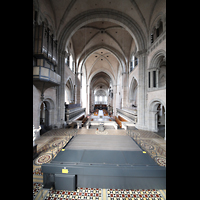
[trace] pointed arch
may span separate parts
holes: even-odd
[[[74,102],[74,91],[75,93],[74,89],[74,85],[70,76],[66,79],[65,84],[65,102],[69,103]],[[67,98],[68,96],[68,100]]]
[[[129,88],[129,102],[131,103],[131,107],[133,103],[134,106],[137,106],[137,100],[138,86],[138,82],[134,76],[133,75]]]
[[[87,50],[88,51],[82,52],[82,53],[79,60],[78,68],[78,72],[81,73],[82,71],[82,67],[83,69],[84,64],[89,56],[96,51],[100,49],[105,49],[109,51],[115,56],[119,63],[122,68],[122,71],[125,72],[126,70],[125,63],[125,59],[121,54],[121,53],[117,51],[117,50],[110,46],[106,45],[102,45],[100,46],[94,46]]]
[[[146,49],[146,38],[142,30],[135,20],[123,13],[112,9],[91,9],[93,10],[86,11],[81,13],[69,21],[64,27],[59,36],[59,41],[58,48],[61,52],[65,50],[65,47],[68,45],[69,41],[74,33],[80,28],[85,25],[92,22],[103,20],[107,20],[115,23],[125,28],[130,34],[134,40],[135,40],[138,51],[140,51]]]

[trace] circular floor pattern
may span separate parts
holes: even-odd
[[[155,146],[151,145],[152,144],[144,143],[142,141],[141,146],[141,147],[147,150],[155,150],[156,149]]]
[[[59,145],[59,142],[61,147],[61,144],[63,144],[63,147],[66,143],[66,141],[62,139],[60,139],[56,140],[56,141],[52,143],[52,147],[53,145],[54,147]],[[64,143],[62,143],[62,142],[63,142]]]
[[[44,163],[50,162],[52,159],[52,155],[50,154],[44,154],[35,159],[35,161],[34,161],[36,165],[42,165]]]
[[[101,132],[98,130],[97,131],[96,129],[95,134],[100,135],[104,135],[108,134],[108,132],[104,130],[105,131]]]
[[[166,166],[166,158],[158,156],[159,157],[155,158],[155,161],[161,166]]]

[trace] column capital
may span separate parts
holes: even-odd
[[[63,49],[58,49],[58,55],[64,57],[65,59],[68,55],[69,57],[69,53],[66,53],[68,52],[61,50]]]
[[[135,55],[136,57],[139,56],[137,57],[144,56],[147,54],[147,49],[142,49],[144,50],[137,51]]]

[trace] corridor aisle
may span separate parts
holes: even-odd
[[[48,155],[51,151],[56,157],[56,152],[53,147],[57,147],[55,146],[62,141],[64,142],[67,135],[70,129],[55,129],[49,131],[44,134],[38,139],[36,141],[39,145],[38,151],[45,147],[51,146],[51,149],[47,149],[38,156],[33,162],[33,199],[41,199],[47,200],[54,199],[54,200],[81,199],[93,197],[92,199],[97,200],[121,200],[132,199],[134,200],[139,198],[144,200],[150,198],[148,199],[166,200],[166,190],[154,190],[133,188],[132,190],[126,190],[126,188],[123,190],[114,189],[110,188],[78,188],[77,191],[57,190],[58,191],[53,190],[48,193],[45,189],[43,192],[43,198],[42,198],[43,176],[41,172],[41,165],[38,165],[37,160],[41,155]],[[97,143],[101,143],[103,138],[106,137],[109,139],[113,136],[118,136],[119,138],[112,142],[113,147],[111,148],[116,148],[115,145],[123,138],[126,145],[117,148],[136,148],[131,146],[130,141],[127,140],[126,130],[117,130],[107,129],[108,133],[107,135],[96,135],[95,130],[82,128],[78,130],[77,135],[77,140],[73,139],[71,144],[73,144],[73,140],[76,148],[80,148],[78,144],[82,139],[84,145],[86,145],[84,148],[92,148],[87,146],[87,140],[91,137],[91,142],[93,137],[93,139],[95,148],[101,148],[110,149],[105,145],[109,143],[109,140],[104,143],[101,147],[98,147]],[[158,156],[158,163],[166,165],[166,142],[163,138],[152,132],[146,131],[137,130],[133,130],[137,135],[137,141],[142,145],[147,144],[152,150],[152,155],[157,154]],[[99,136],[102,140],[96,141],[94,139]],[[69,149],[73,147],[69,144]],[[51,160],[47,161],[50,162]]]

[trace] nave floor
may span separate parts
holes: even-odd
[[[69,131],[74,131],[74,129],[55,129],[47,132],[35,141],[38,146],[38,151],[43,151],[33,162],[33,199],[56,200],[86,199],[97,200],[137,200],[166,200],[166,190],[156,190],[140,189],[124,190],[100,188],[78,188],[77,191],[70,191],[64,190],[50,191],[42,189],[43,179],[43,175],[41,172],[41,164],[43,163],[50,162],[57,154],[62,147],[62,145],[64,146],[68,140],[68,135],[67,137]],[[131,130],[134,131],[134,139],[140,147],[144,148],[159,165],[166,166],[166,142],[163,138],[156,134],[152,132],[148,131],[136,130]],[[127,135],[125,130],[120,130],[106,129],[106,135]],[[95,129],[88,129],[84,128],[77,130],[79,135],[89,134],[93,135],[98,134]]]

